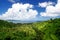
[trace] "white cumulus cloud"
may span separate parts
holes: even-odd
[[[25,4],[20,3],[16,3],[12,5],[13,6],[6,11],[8,12],[3,13],[5,14],[0,15],[0,19],[7,20],[30,20],[36,18],[36,17],[38,13],[37,11],[32,9],[33,7],[33,5],[27,3]]]
[[[44,8],[46,8],[45,12],[41,12],[40,15],[43,16],[48,17],[46,16],[51,17],[55,17],[60,16],[60,0],[58,0],[56,5],[55,6],[51,5],[49,5],[46,7]]]
[[[55,4],[56,3],[50,2],[42,2],[44,3],[39,3],[39,6],[42,7],[47,7],[47,6]]]

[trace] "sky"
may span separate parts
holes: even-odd
[[[0,0],[0,19],[5,20],[15,20],[28,21],[36,21],[49,20],[51,18],[60,18],[60,0]]]

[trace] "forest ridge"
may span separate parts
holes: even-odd
[[[16,24],[11,22],[3,21],[5,20],[0,20],[0,40],[60,40],[60,18],[55,18],[57,19],[51,19],[47,21],[38,22],[30,23],[23,23],[25,24],[20,23],[16,23]]]

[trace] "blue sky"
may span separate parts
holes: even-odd
[[[60,5],[59,1],[60,2],[60,0],[0,0],[0,19],[3,19],[3,20],[10,20],[11,19],[11,20],[17,20],[18,19],[18,20],[23,20],[26,21],[26,20],[36,20],[36,21],[39,21],[39,20],[47,20],[51,18],[57,18],[57,17],[60,17],[60,11],[59,10],[60,10],[60,6],[59,5]],[[26,13],[24,13],[25,12],[25,9],[27,11]],[[24,6],[26,6],[27,8],[25,8]],[[22,4],[22,6],[19,6],[20,5]],[[24,8],[21,8],[21,7],[24,7]],[[14,10],[14,8],[17,10]],[[14,11],[11,11],[11,10],[14,10]],[[12,16],[12,15],[15,15],[15,16]],[[31,5],[33,6],[31,7]],[[16,5],[17,7],[15,7]],[[18,7],[20,8],[18,9]],[[19,10],[21,10],[21,12]],[[29,13],[28,15],[27,13]],[[28,8],[28,11],[27,11]],[[15,5],[13,6],[13,5]],[[55,8],[57,8],[55,9]],[[18,6],[17,5],[18,5]],[[27,5],[28,5],[28,6]],[[50,9],[49,9],[50,8]],[[10,11],[9,10],[10,10]],[[18,11],[17,11],[18,10]],[[16,11],[16,12],[15,12]],[[18,11],[19,11],[19,12]]]
[[[39,7],[37,7],[37,6],[39,2],[48,2],[48,1],[55,2],[56,3],[57,1],[56,0],[19,0],[17,1],[15,0],[17,4],[19,2],[19,3],[29,3],[32,4],[36,6],[35,9],[37,9],[37,10],[40,12],[40,11],[44,11],[45,10]],[[8,8],[10,8],[13,3],[8,0],[0,0],[0,13],[3,13],[6,12]],[[39,11],[39,10],[41,10]]]

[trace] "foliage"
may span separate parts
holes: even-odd
[[[22,24],[20,23],[18,24],[19,23],[16,24],[11,22],[3,21],[5,20],[0,20],[0,40],[60,40],[60,18],[55,18],[57,19],[51,19],[47,21],[38,22],[30,23],[26,23]]]

